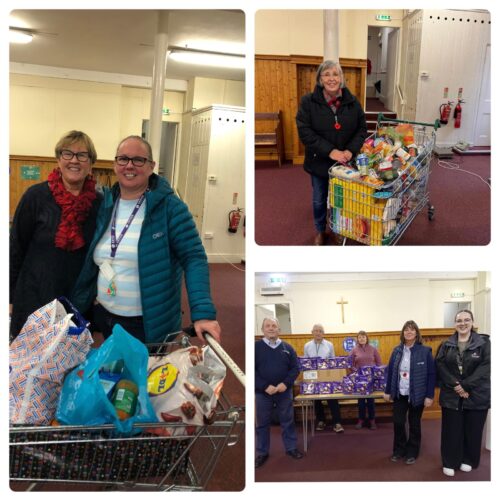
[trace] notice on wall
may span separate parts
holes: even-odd
[[[343,347],[345,352],[351,352],[354,347],[355,347],[356,343],[356,339],[352,337],[346,337],[343,341]]]
[[[21,179],[24,180],[40,180],[41,178],[40,167],[38,166],[33,166],[23,165],[25,166],[21,166]]]

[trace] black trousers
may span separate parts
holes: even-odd
[[[93,305],[90,318],[92,332],[98,331],[102,333],[105,339],[111,335],[113,327],[117,324],[121,325],[127,332],[142,342],[145,343],[145,334],[142,316],[131,317],[119,316],[108,311],[99,303]]]
[[[332,415],[332,424],[334,425],[341,422],[340,408],[337,400],[331,399],[326,399],[329,408]],[[325,414],[323,405],[321,400],[315,400],[314,405],[315,403],[315,409],[316,419],[319,423],[321,421],[325,422]]]
[[[446,408],[442,408],[441,447],[441,454],[443,466],[452,469],[458,469],[462,463],[469,465],[473,468],[477,468],[480,462],[482,439],[484,425],[488,414],[488,410],[454,410]]]
[[[409,401],[409,396],[400,396],[393,402],[393,417],[394,431],[393,454],[401,457],[414,458],[418,458],[421,442],[421,417],[423,412],[424,406],[413,406]],[[407,422],[408,424],[408,433],[407,430]]]

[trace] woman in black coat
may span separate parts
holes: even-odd
[[[300,139],[305,147],[304,169],[311,175],[313,191],[313,208],[314,222],[316,230],[315,245],[323,245],[326,241],[326,229],[328,184],[329,180],[328,169],[336,162],[347,163],[358,153],[367,135],[366,121],[364,112],[359,102],[351,93],[344,83],[343,73],[339,63],[327,59],[318,68],[316,78],[316,86],[313,92],[302,97],[296,120]]]
[[[454,476],[456,468],[466,473],[479,466],[483,430],[490,405],[490,352],[490,341],[488,336],[478,334],[473,327],[473,313],[467,309],[458,312],[455,318],[455,333],[440,345],[436,359],[436,363],[440,388],[440,396],[439,400],[442,410],[441,452],[444,475]]]

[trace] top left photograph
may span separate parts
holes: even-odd
[[[15,491],[201,491],[241,491],[245,486],[245,146],[245,13],[238,10],[13,10],[9,17],[10,64],[9,69],[9,422],[10,488]]]

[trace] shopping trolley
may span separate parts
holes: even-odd
[[[417,153],[398,173],[397,177],[386,183],[369,176],[359,176],[354,170],[340,169],[338,163],[329,169],[329,191],[328,202],[329,224],[332,232],[342,236],[344,245],[348,238],[367,245],[391,245],[396,244],[418,213],[426,207],[429,221],[433,219],[435,210],[429,199],[428,184],[432,155],[436,139],[436,131],[439,127],[439,120],[432,124],[386,118],[383,114],[378,114],[377,130],[370,138],[377,138],[381,129],[399,124],[410,124],[413,128],[414,140]]]
[[[204,425],[191,429],[192,435],[175,436],[172,430],[186,424],[172,423],[148,423],[134,424],[135,435],[117,435],[114,425],[86,426],[50,426],[38,427],[16,426],[10,428],[10,476],[12,489],[33,490],[50,482],[56,489],[83,490],[87,491],[120,490],[197,491],[204,490],[216,467],[217,462],[226,447],[236,445],[244,431],[244,406],[233,406],[222,391],[214,417]],[[245,375],[223,349],[210,335],[206,335],[207,342],[244,387]],[[147,345],[151,356],[164,356],[176,348],[190,346],[188,337],[184,335],[180,341]],[[170,432],[161,432],[168,427]]]

